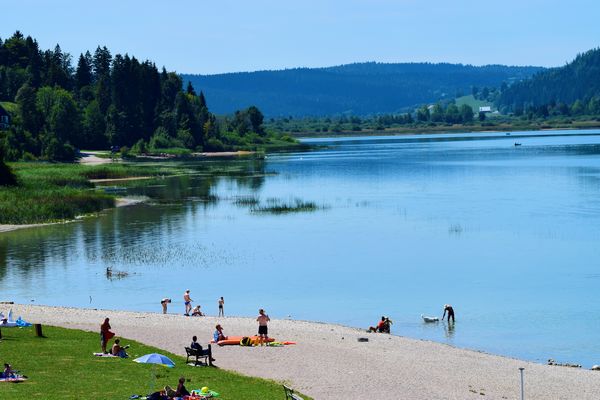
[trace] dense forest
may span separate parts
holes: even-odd
[[[418,63],[390,64],[369,62],[352,64],[326,68],[302,68],[277,71],[264,71],[245,73],[233,73],[213,75],[181,75],[184,79],[192,82],[197,91],[200,87],[211,100],[211,108],[218,113],[228,113],[255,103],[268,117],[334,116],[342,114],[360,116],[411,111],[420,105],[471,93],[472,87],[498,87],[504,82],[510,84],[529,77],[543,68],[537,67],[513,67],[494,65],[478,67],[469,65]]]
[[[546,70],[535,74],[532,78],[513,84],[501,93],[497,102],[498,106],[505,112],[513,112],[517,115],[526,114],[533,114],[541,116],[556,115],[600,115],[600,49],[594,49],[579,55],[571,62],[562,67]]]
[[[186,90],[179,74],[158,69],[151,61],[141,61],[129,55],[113,54],[105,47],[97,47],[93,54],[88,51],[79,56],[74,67],[71,55],[62,51],[58,44],[53,50],[41,50],[36,40],[17,31],[12,37],[0,42],[0,106],[11,115],[10,127],[0,130],[0,149],[7,160],[35,159],[73,160],[77,149],[104,149],[114,146],[139,152],[175,148],[211,151],[237,148],[269,141],[262,125],[263,117],[259,109],[252,106],[236,112],[230,117],[218,118],[208,110],[205,95],[188,84]]]

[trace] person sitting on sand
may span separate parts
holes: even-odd
[[[443,321],[447,311],[448,313],[448,323],[450,323],[450,319],[452,318],[452,323],[456,322],[455,321],[455,314],[452,306],[448,304],[445,304],[442,318]]]
[[[185,379],[186,378],[183,377],[179,378],[178,384],[175,395],[178,397],[190,396],[190,392],[185,388],[184,383],[185,383]]]
[[[167,314],[167,304],[172,302],[170,298],[163,298],[161,301],[161,303],[163,314]]]
[[[227,340],[227,336],[224,335],[223,330],[223,329],[220,324],[217,324],[215,328],[216,329],[213,335],[214,342],[218,342],[222,340]]]
[[[382,315],[381,319],[377,325],[378,326],[370,326],[368,330],[368,332],[384,332],[386,323],[386,317]]]
[[[112,356],[117,356],[123,358],[127,358],[128,354],[126,353],[125,349],[129,348],[129,345],[123,346],[120,345],[120,339],[116,339],[112,347],[111,352]]]
[[[197,306],[196,305],[192,311],[192,316],[204,316],[204,315],[201,311],[201,307],[202,306],[198,305]]]
[[[391,330],[391,324],[393,324],[393,322],[388,318],[390,317],[385,317],[384,323],[382,328],[378,331],[381,333],[385,333],[390,334]]]

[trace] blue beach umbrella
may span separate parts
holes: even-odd
[[[175,366],[174,362],[167,357],[161,354],[155,353],[150,353],[135,359],[134,361],[139,363],[156,364],[163,365],[171,368]]]
[[[165,366],[171,368],[175,366],[174,362],[167,357],[161,354],[155,353],[151,353],[140,357],[133,360],[135,362],[140,363],[153,364],[150,387],[150,393],[153,393],[155,385],[156,379],[155,367],[157,364]]]

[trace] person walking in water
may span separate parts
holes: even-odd
[[[443,321],[447,311],[448,315],[448,323],[450,323],[450,319],[452,319],[452,323],[456,322],[455,321],[455,314],[452,306],[448,304],[445,304],[444,306],[444,310],[442,318]]]
[[[186,290],[183,297],[184,299],[185,307],[185,311],[184,315],[187,316],[189,316],[189,314],[192,308],[191,303],[193,301],[190,296],[190,289]]]
[[[167,304],[172,302],[170,298],[163,298],[161,301],[161,303],[163,314],[167,314]]]
[[[218,301],[218,316],[220,317],[224,317],[224,299],[225,298],[221,297],[220,298]]]
[[[259,345],[263,345],[267,342],[268,338],[268,329],[267,325],[270,320],[269,316],[265,313],[263,309],[259,309],[259,315],[257,319],[259,325],[258,329],[259,341]]]

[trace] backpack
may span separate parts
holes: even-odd
[[[240,341],[240,346],[252,346],[252,339],[249,337],[243,337]]]

